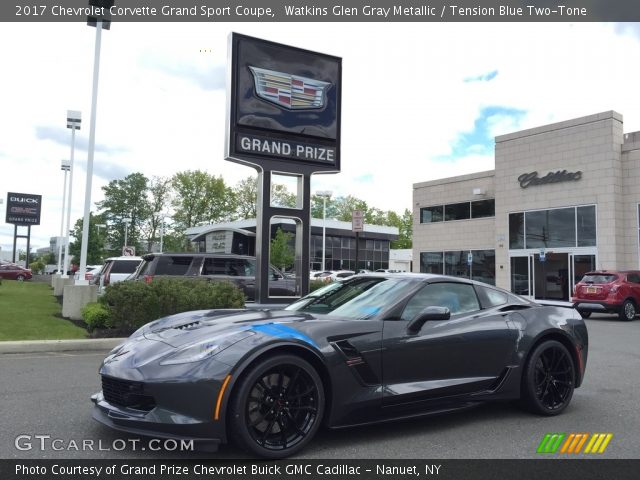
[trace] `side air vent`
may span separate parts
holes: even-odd
[[[366,385],[376,385],[380,384],[380,381],[361,355],[357,348],[345,339],[331,344],[335,347],[334,348],[343,354],[347,366],[352,368],[352,370],[360,382]]]

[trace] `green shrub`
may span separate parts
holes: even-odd
[[[104,328],[112,326],[111,323],[111,315],[109,310],[103,305],[95,302],[87,304],[82,310],[81,313],[83,319],[87,325],[89,331],[93,331],[97,328]]]
[[[309,286],[309,292],[312,292],[327,285],[329,283],[322,280],[311,280]]]
[[[116,283],[107,287],[100,301],[110,312],[112,325],[117,328],[132,330],[160,317],[193,310],[221,308],[242,308],[244,304],[244,294],[239,288],[230,282],[210,282],[204,279],[161,279],[155,279],[149,284],[138,281],[128,281]]]
[[[45,266],[42,262],[38,261],[34,261],[29,263],[29,267],[34,275],[41,274],[45,267]]]

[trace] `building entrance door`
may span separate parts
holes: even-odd
[[[546,300],[569,301],[569,294],[570,290],[569,281],[569,253],[546,252],[543,257],[539,254],[533,254],[534,276],[534,285],[535,299]]]
[[[543,262],[540,253],[531,253],[511,257],[511,291],[517,294],[531,298],[541,300],[570,301],[575,284],[579,282],[586,273],[596,269],[596,254],[591,254],[564,252],[545,252]]]

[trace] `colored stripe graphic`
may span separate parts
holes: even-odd
[[[613,433],[594,433],[587,446],[584,453],[600,453],[598,454],[604,453],[607,447],[613,436]]]
[[[551,454],[556,453],[562,441],[566,435],[565,433],[547,433],[538,447],[537,453]]]
[[[613,437],[613,433],[596,433],[592,434],[583,432],[579,433],[574,432],[570,433],[549,433],[545,434],[537,449],[537,454],[553,454],[557,453],[566,454],[577,454],[581,453],[590,454],[600,454],[604,453],[610,442]]]

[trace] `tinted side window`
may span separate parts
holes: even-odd
[[[480,307],[477,296],[472,285],[453,283],[438,283],[425,286],[413,296],[406,306],[401,317],[404,320],[409,320],[413,318],[426,307],[433,306],[445,307],[449,309],[452,316],[455,315],[480,310]]]
[[[139,262],[131,260],[120,260],[122,261],[114,260],[110,273],[115,274],[130,274],[134,272],[139,264]]]
[[[482,304],[483,308],[490,308],[499,306],[507,304],[509,301],[509,296],[505,293],[494,289],[481,286],[475,286],[477,292]]]
[[[627,277],[628,281],[634,283],[640,284],[640,274],[628,274]]]
[[[193,256],[162,256],[157,258],[156,268],[154,274],[157,275],[186,275],[193,259]]]
[[[202,270],[202,275],[226,275],[226,267],[224,259],[220,258],[205,258]]]

